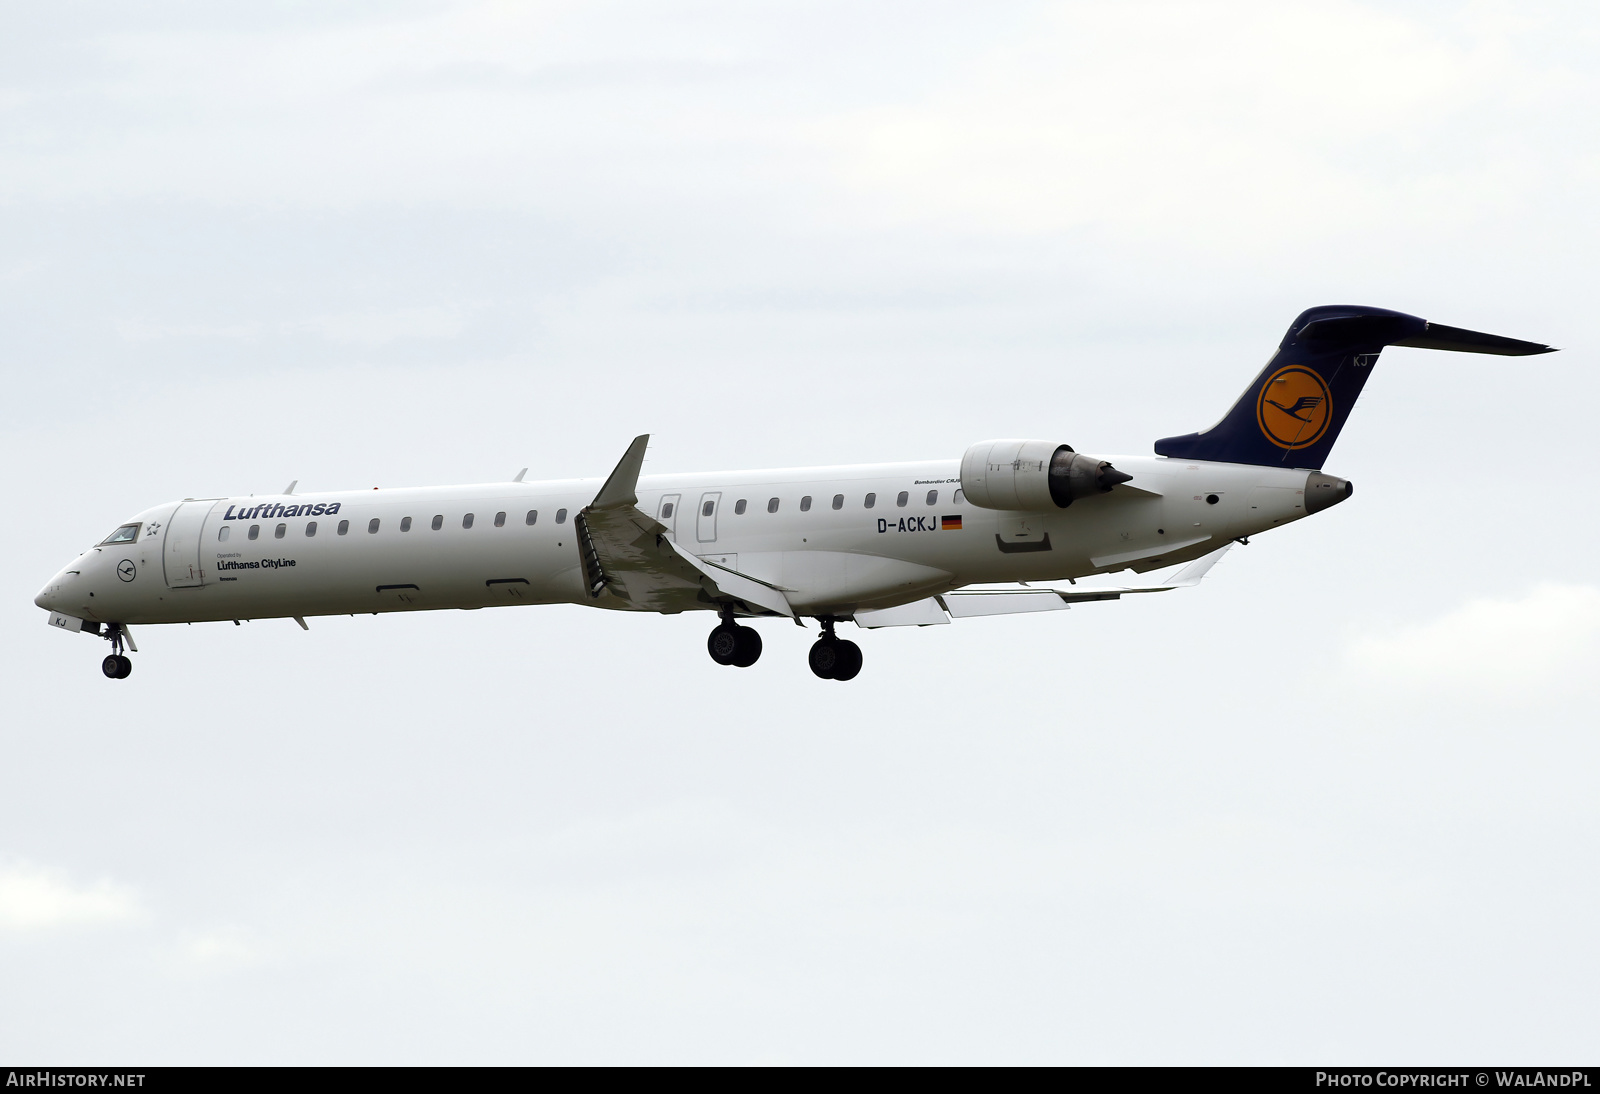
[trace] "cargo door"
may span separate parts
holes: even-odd
[[[206,520],[215,504],[212,500],[183,502],[169,520],[166,527],[163,554],[164,574],[167,586],[171,588],[200,586],[204,584],[201,556]]]

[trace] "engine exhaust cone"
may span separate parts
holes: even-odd
[[[1068,446],[1062,446],[1054,453],[1049,466],[1049,491],[1053,502],[1060,508],[1066,508],[1075,500],[1097,493],[1109,492],[1116,484],[1129,481],[1133,476],[1117,470],[1108,462],[1076,453]]]

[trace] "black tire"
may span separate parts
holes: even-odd
[[[122,675],[121,656],[114,654],[106,656],[102,662],[102,672],[108,679],[120,679]]]
[[[742,668],[753,666],[762,654],[763,643],[759,632],[750,627],[741,626],[736,629],[738,633],[738,648],[732,664]]]
[[[131,660],[124,655],[117,655],[120,665],[120,669],[118,679],[127,679],[131,674],[133,667]]]
[[[832,679],[839,681],[845,681],[855,678],[860,672],[863,661],[863,655],[858,645],[852,641],[841,639],[838,643],[838,662],[833,672]]]
[[[707,649],[713,661],[720,665],[733,665],[740,649],[739,632],[744,629],[735,625],[721,624],[713,630],[708,638]]]
[[[808,653],[809,666],[815,675],[823,679],[832,679],[839,662],[839,642],[825,637],[817,640]]]

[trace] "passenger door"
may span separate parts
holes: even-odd
[[[659,502],[657,520],[667,528],[667,536],[675,541],[675,528],[680,499],[680,494],[669,494],[663,496]]]
[[[696,522],[696,532],[698,543],[715,543],[717,536],[717,510],[720,505],[721,492],[708,492],[703,494],[697,511]]]
[[[205,583],[201,561],[202,539],[207,516],[212,512],[215,502],[208,500],[182,503],[169,520],[166,527],[163,554],[163,564],[166,583],[171,588],[200,586]]]

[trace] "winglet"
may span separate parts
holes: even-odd
[[[1184,565],[1163,583],[1155,585],[1110,588],[1089,586],[1080,586],[1073,590],[1053,590],[1064,602],[1073,603],[1115,599],[1127,594],[1162,592],[1196,586],[1232,547],[1230,543]]]
[[[636,437],[591,504],[593,508],[601,509],[637,505],[636,486],[649,439],[647,434]]]
[[[518,473],[512,481],[516,483],[521,483],[529,468],[525,467],[518,472]]]
[[[1230,549],[1233,544],[1229,543],[1221,548],[1187,564],[1170,578],[1164,587],[1170,588],[1187,587],[1199,584],[1202,579]]]
[[[298,484],[298,480],[294,480],[284,489],[283,494],[288,496],[292,496]]]

